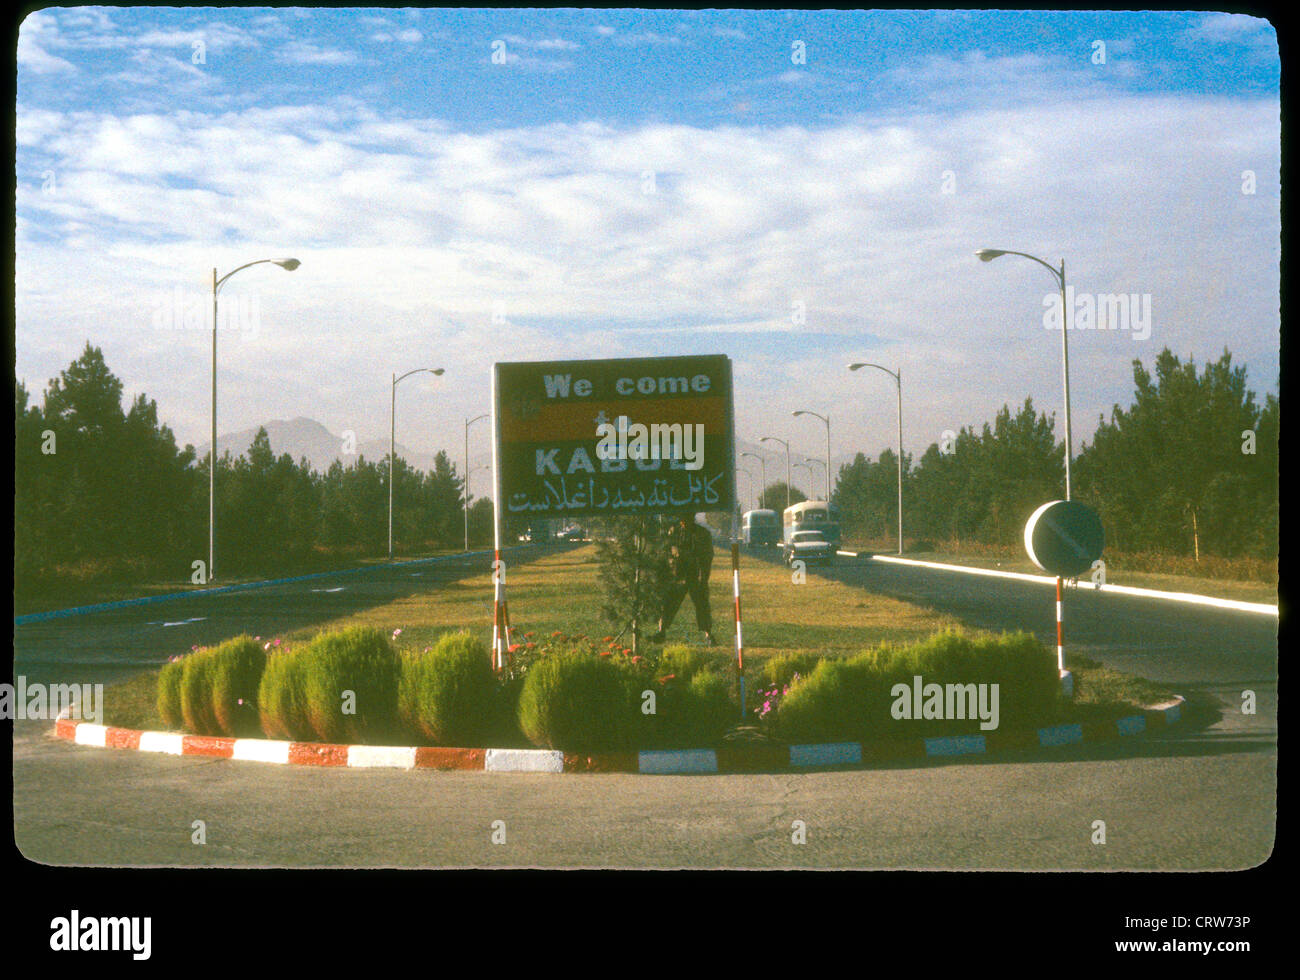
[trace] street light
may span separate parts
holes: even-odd
[[[760,462],[762,483],[757,501],[757,509],[763,509],[763,498],[766,488],[766,460],[764,456],[746,451],[741,451],[740,456],[756,459]]]
[[[469,492],[468,436],[470,425],[489,416],[485,413],[471,419],[467,418],[464,423],[465,431],[465,447],[464,451],[465,473],[464,502],[464,551],[468,551]]]
[[[980,249],[975,254],[982,262],[989,262],[1003,255],[1016,255],[1030,259],[1046,268],[1056,280],[1060,291],[1062,328],[1062,353],[1065,429],[1065,498],[1068,502],[1071,498],[1071,467],[1072,445],[1068,358],[1068,331],[1066,303],[1065,272],[1064,259],[1061,260],[1059,270],[1041,259],[1023,252],[993,249]]]
[[[829,504],[831,495],[830,480],[830,462],[831,458],[830,449],[830,422],[828,417],[815,412],[800,410],[792,413],[794,418],[805,415],[813,416],[820,419],[825,423],[826,431],[826,491],[825,500]]]
[[[901,368],[896,372],[877,364],[862,362],[858,362],[848,365],[849,371],[856,371],[864,367],[880,369],[895,379],[897,387],[898,462],[898,554],[903,555],[903,469],[902,415],[901,406]]]
[[[408,372],[399,377],[394,374],[391,389],[390,412],[389,496],[388,521],[388,557],[391,562],[393,555],[393,497],[394,475],[395,438],[395,393],[397,384],[411,375],[424,372],[432,373],[436,376],[441,376],[444,372],[443,368],[432,369],[426,368],[419,368]]]
[[[738,466],[736,469],[736,473],[745,475],[748,479],[749,493],[749,497],[753,498],[753,476],[751,472]]]
[[[786,459],[786,471],[787,477],[786,481],[787,489],[787,510],[791,504],[790,493],[790,447],[787,441],[774,437],[761,437],[759,442],[774,442],[783,445],[785,449]]]
[[[266,263],[274,264],[288,271],[296,270],[302,264],[295,258],[260,259],[245,264],[218,278],[218,270],[213,267],[212,376],[211,440],[209,462],[210,489],[209,510],[209,553],[206,582],[210,585],[215,579],[215,479],[217,440],[217,349],[218,293],[221,286],[235,274],[254,265]]]
[[[810,490],[814,484],[815,476],[815,472],[809,462],[801,462],[792,464],[792,469],[797,470],[801,468],[805,469],[809,472]]]

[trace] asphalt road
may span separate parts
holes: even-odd
[[[209,645],[242,633],[271,637],[294,629],[315,626],[476,574],[483,576],[485,617],[491,621],[491,557],[480,555],[469,557],[451,556],[420,563],[398,563],[255,588],[210,594],[194,593],[182,598],[15,625],[15,673],[39,682],[111,683],[145,667],[156,667],[174,655],[188,653],[193,645]],[[510,561],[524,562],[545,552],[542,545],[509,549]]]
[[[1000,755],[980,761],[910,764],[866,771],[675,777],[453,773],[302,768],[86,748],[49,738],[47,723],[18,722],[14,739],[14,839],[28,859],[51,864],[187,866],[759,868],[1238,869],[1260,864],[1272,850],[1276,808],[1276,620],[1269,617],[1080,591],[1067,595],[1068,649],[1175,686],[1193,699],[1186,724],[1140,739]],[[348,593],[315,593],[324,580],[210,598],[201,610],[148,606],[18,627],[15,640],[18,663],[85,680],[84,670],[104,656],[120,674],[146,637],[157,663],[160,631],[174,630],[182,650],[241,630],[274,633],[362,607],[422,589],[459,570],[449,567],[405,582],[390,568],[350,578]],[[1050,587],[863,561],[827,572],[851,585],[946,610],[973,627],[1031,629],[1050,642],[1054,636],[1054,596]],[[1258,714],[1241,714],[1240,692],[1257,691]],[[193,821],[203,820],[208,843],[192,844]],[[807,827],[807,844],[791,842],[795,820]],[[1097,819],[1106,823],[1106,844],[1091,842]],[[494,821],[504,824],[505,843],[492,843]],[[205,613],[205,617],[183,626],[161,626]]]

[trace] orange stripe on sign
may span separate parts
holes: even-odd
[[[633,399],[599,402],[568,401],[542,404],[534,417],[519,419],[507,403],[499,415],[503,442],[530,442],[598,439],[596,418],[601,417],[614,425],[619,415],[627,415],[629,424],[704,424],[705,435],[725,435],[730,431],[726,421],[726,399],[720,396],[687,398]]]

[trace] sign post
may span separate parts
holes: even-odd
[[[1076,501],[1058,500],[1041,505],[1031,516],[1025,527],[1024,540],[1027,554],[1036,566],[1054,576],[1056,580],[1056,622],[1058,669],[1063,679],[1066,675],[1063,639],[1063,616],[1062,579],[1075,577],[1089,570],[1100,557],[1104,548],[1104,532],[1099,516],[1089,507]]]
[[[504,362],[493,365],[492,412],[495,522],[494,613],[494,650],[498,665],[508,648],[508,619],[505,615],[505,570],[500,560],[501,543],[512,520],[534,524],[550,518],[566,521],[579,516],[622,516],[731,511],[737,506],[732,368],[726,355],[536,362]]]

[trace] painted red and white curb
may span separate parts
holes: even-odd
[[[463,770],[542,773],[611,772],[651,774],[719,773],[794,770],[849,766],[863,767],[899,760],[984,754],[995,751],[1067,745],[1139,734],[1150,728],[1179,722],[1185,698],[1180,698],[1113,721],[1052,726],[1023,732],[889,740],[869,743],[847,742],[794,745],[739,744],[717,748],[585,754],[539,749],[343,745],[194,735],[133,730],[60,718],[56,723],[55,736],[85,746],[285,764],[371,768]]]

